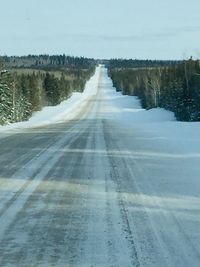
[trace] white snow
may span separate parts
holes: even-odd
[[[200,181],[199,177],[200,169],[200,122],[179,122],[175,120],[173,113],[162,109],[154,109],[147,111],[141,108],[140,103],[137,97],[122,95],[113,88],[111,80],[107,77],[107,70],[101,66],[96,69],[95,75],[87,83],[84,93],[76,94],[56,107],[48,107],[37,113],[27,122],[1,127],[0,132],[4,131],[9,133],[17,129],[22,129],[66,121],[76,116],[91,97],[96,94],[93,108],[84,120],[74,126],[77,131],[72,131],[65,135],[52,146],[42,153],[13,175],[11,187],[18,190],[25,182],[29,175],[33,176],[31,182],[11,207],[7,209],[8,218],[2,216],[2,228],[0,232],[0,239],[28,199],[26,194],[31,194],[45,177],[54,164],[57,164],[62,155],[72,151],[72,155],[83,152],[83,147],[71,147],[70,142],[77,140],[82,127],[84,135],[89,135],[81,163],[77,168],[75,159],[73,167],[77,169],[76,175],[72,177],[79,189],[77,195],[84,194],[89,194],[85,199],[88,209],[87,224],[88,222],[87,238],[83,239],[85,243],[84,250],[83,267],[85,258],[95,266],[108,266],[108,260],[110,256],[104,246],[107,241],[107,235],[114,245],[109,251],[119,252],[118,259],[121,267],[125,261],[129,262],[127,245],[133,240],[124,240],[122,234],[131,233],[141,266],[199,266],[200,252],[200,233],[199,229],[200,221]],[[11,188],[5,191],[7,200],[13,197]],[[90,178],[84,185],[82,174]],[[110,228],[105,228],[107,218],[111,222]],[[75,201],[75,212],[81,201]],[[116,190],[116,183],[120,183],[120,190]],[[119,204],[124,206],[123,212],[118,208]],[[93,120],[96,120],[96,125],[92,130]],[[84,226],[83,217],[79,227]],[[120,181],[116,181],[118,173]],[[98,250],[95,249],[98,240]],[[128,227],[122,228],[125,223]],[[113,174],[114,180],[109,176]],[[19,178],[23,180],[18,184]],[[86,130],[90,126],[91,131]],[[81,180],[77,180],[80,174]],[[9,183],[10,179],[4,179]],[[127,263],[123,266],[131,266]],[[60,168],[55,168],[55,172]],[[68,179],[64,179],[66,184]],[[108,192],[104,192],[107,187]],[[116,173],[114,178],[114,169]],[[6,204],[1,201],[2,205]]]
[[[85,103],[94,95],[96,94],[100,72],[101,66],[97,67],[95,73],[87,82],[84,90],[83,93],[74,92],[71,97],[68,99],[62,102],[58,105],[56,106],[52,106],[44,107],[41,111],[35,112],[31,118],[28,121],[16,123],[13,123],[9,125],[4,126],[0,126],[0,132],[6,131],[8,130],[12,130],[37,127],[48,125],[54,123],[59,123],[67,120],[72,118],[78,114],[82,108]]]
[[[131,96],[124,96],[113,88],[111,79],[107,75],[107,70],[100,65],[96,69],[95,73],[86,84],[85,89],[83,93],[74,93],[69,99],[54,107],[44,107],[41,111],[37,112],[26,122],[15,123],[4,126],[0,126],[0,132],[7,132],[12,133],[12,130],[27,128],[37,127],[65,121],[71,119],[76,116],[91,97],[97,93],[99,79],[102,71],[104,85],[101,89],[103,98],[106,99],[107,105],[102,111],[103,116],[107,119],[114,121],[120,125],[129,128],[129,131],[134,131],[136,128],[153,136],[157,141],[154,145],[160,146],[161,144],[166,151],[169,146],[174,148],[174,151],[181,151],[182,157],[200,157],[200,122],[180,122],[176,121],[173,113],[160,108],[156,108],[149,110],[142,109],[138,98]],[[164,144],[161,140],[165,140]]]
[[[160,108],[156,108],[148,110],[142,109],[138,98],[133,96],[125,96],[120,93],[115,91],[115,88],[113,88],[111,79],[106,75],[106,69],[104,69],[104,80],[103,93],[104,97],[107,101],[107,107],[102,111],[105,115],[105,117],[110,118],[110,120],[124,127],[128,127],[128,131],[132,131],[134,132],[136,128],[142,132],[150,134],[156,141],[159,146],[162,144],[164,146],[163,148],[167,149],[168,145],[174,148],[174,151],[181,151],[182,157],[200,157],[200,122],[182,122],[176,121],[173,113],[164,109]],[[165,142],[160,142],[159,140],[164,140]]]
[[[105,105],[102,105],[101,116],[104,120],[106,119],[113,133],[112,136],[115,142],[115,151],[109,151],[109,153],[118,155],[120,159],[116,165],[118,166],[123,159],[126,161],[126,168],[132,178],[129,185],[126,173],[124,179],[124,192],[122,191],[123,200],[127,209],[128,218],[133,235],[136,248],[141,266],[199,266],[200,258],[200,248],[199,244],[200,234],[199,228],[200,216],[200,146],[200,122],[179,122],[175,120],[173,113],[162,109],[153,109],[148,111],[141,109],[139,101],[136,97],[128,96],[124,96],[116,92],[104,69],[104,73],[101,86],[102,90],[102,95]],[[135,188],[135,193],[128,188]],[[123,178],[119,181],[123,184]]]

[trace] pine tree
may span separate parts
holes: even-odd
[[[6,124],[12,121],[13,115],[13,94],[11,89],[7,83],[5,77],[1,77],[3,76],[1,74],[0,81],[0,124]]]

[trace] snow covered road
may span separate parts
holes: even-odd
[[[93,267],[166,266],[200,266],[200,163],[200,151],[199,124],[185,124],[174,121],[173,114],[162,110],[145,111],[141,109],[138,100],[133,97],[122,96],[115,91],[104,67],[100,67],[95,78],[96,87],[91,97],[84,97],[76,112],[65,121],[59,117],[59,123],[53,123],[31,128],[21,126],[15,129],[7,128],[0,135],[0,266],[5,267],[17,266],[22,267],[48,267],[52,266],[63,267]]]

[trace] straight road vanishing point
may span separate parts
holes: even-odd
[[[158,140],[149,132],[138,126],[129,127],[122,121],[126,119],[124,114],[129,109],[127,97],[116,93],[104,67],[100,65],[95,72],[98,77],[97,93],[86,100],[79,113],[69,120],[41,127],[28,129],[20,129],[3,136],[0,141],[0,267],[48,267],[52,266],[63,267],[111,267],[148,266],[199,266],[200,260],[200,225],[199,198],[187,194],[188,182],[186,173],[180,169],[184,160],[176,154],[167,144],[163,150],[166,140]],[[186,194],[174,194],[170,188],[180,188]],[[190,189],[196,185],[191,183]]]

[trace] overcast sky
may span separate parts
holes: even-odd
[[[0,8],[1,12],[0,19],[0,54],[14,55],[35,54],[41,54],[45,53],[54,54],[62,54],[100,58],[113,58],[115,57],[148,59],[183,59],[191,56],[200,58],[200,0],[0,0]]]

